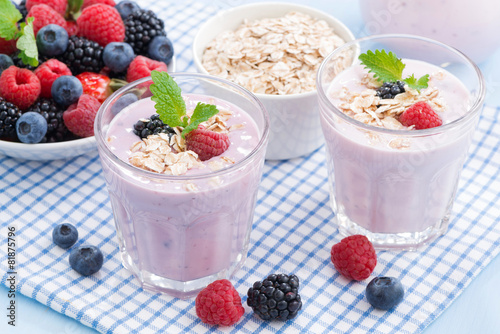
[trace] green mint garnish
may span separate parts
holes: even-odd
[[[22,22],[19,30],[18,27],[17,22],[22,19],[22,15],[10,0],[0,0],[0,37],[8,40],[17,39],[16,46],[20,51],[19,56],[24,63],[36,67],[38,64],[38,52],[33,27],[34,18],[28,18],[26,23]]]
[[[392,52],[387,53],[385,50],[375,50],[375,52],[368,50],[367,52],[362,54],[358,57],[361,62],[374,76],[374,78],[381,82],[394,82],[400,80],[405,82],[411,88],[418,90],[423,89],[428,87],[429,75],[425,75],[417,80],[413,74],[405,79],[402,78],[402,72],[406,65]]]
[[[22,19],[22,15],[17,9],[11,1],[7,0],[0,0],[0,37],[1,37],[7,40],[10,40],[16,37],[17,33],[18,33],[17,22]]]
[[[149,87],[153,94],[152,99],[155,103],[155,108],[160,118],[163,122],[171,127],[175,127],[179,126],[184,128],[182,132],[183,138],[188,133],[198,127],[198,125],[218,113],[218,110],[215,105],[206,104],[202,103],[198,103],[190,119],[186,114],[186,107],[184,99],[182,97],[180,88],[170,75],[166,72],[152,71],[151,75],[154,83]]]
[[[32,17],[27,18],[27,23],[20,23],[21,31],[20,36],[16,42],[16,46],[20,51],[19,56],[23,62],[23,63],[28,64],[34,67],[38,66],[38,53],[36,41],[33,28],[33,24],[34,18]]]

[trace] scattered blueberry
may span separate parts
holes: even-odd
[[[91,275],[99,271],[103,264],[103,255],[99,248],[91,245],[82,245],[72,249],[70,254],[69,259],[70,266],[76,271],[82,275],[87,276]]]
[[[119,13],[122,19],[124,20],[131,14],[135,11],[139,10],[140,8],[135,2],[129,1],[122,1],[118,3],[117,3],[115,7],[116,9]]]
[[[138,101],[138,97],[134,94],[132,93],[128,93],[118,98],[111,107],[111,112],[115,115],[117,114],[123,109],[129,105],[134,103],[134,102]]]
[[[16,124],[16,129],[19,140],[24,143],[38,143],[42,140],[45,135],[47,131],[47,122],[45,118],[40,114],[35,112],[26,112],[20,116]]]
[[[54,228],[52,235],[54,243],[63,249],[67,249],[74,245],[78,238],[78,232],[75,226],[71,224],[67,223],[62,224],[58,225]]]
[[[64,107],[66,107],[78,101],[79,97],[83,94],[83,88],[81,83],[79,79],[74,76],[65,75],[57,78],[53,83],[51,89],[51,93],[53,98],[56,103]]]
[[[3,54],[0,54],[0,76],[3,71],[4,70],[13,65],[14,65],[12,58],[7,55]]]
[[[150,58],[158,61],[162,61],[167,64],[170,63],[174,53],[172,42],[165,36],[157,36],[153,38],[148,47],[148,53]]]
[[[391,277],[376,277],[367,285],[366,290],[366,296],[369,303],[375,308],[383,310],[388,310],[399,304],[403,300],[404,294],[404,289],[401,283],[397,278]]]
[[[66,50],[68,46],[69,37],[67,31],[62,27],[58,25],[54,24],[49,24],[40,29],[36,36],[36,42],[39,52],[43,55],[50,57],[57,56],[63,54]]]
[[[111,42],[104,48],[103,55],[103,60],[105,65],[112,71],[118,73],[125,71],[134,58],[134,52],[130,44],[121,42]]]

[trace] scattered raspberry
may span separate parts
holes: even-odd
[[[83,93],[86,94],[91,95],[97,99],[101,103],[105,102],[104,101],[111,93],[109,86],[111,79],[103,74],[99,74],[91,72],[84,72],[76,76],[82,84],[83,88]]]
[[[84,0],[81,8],[82,10],[90,6],[97,4],[103,4],[108,5],[114,7],[116,4],[114,0]]]
[[[211,158],[219,155],[226,151],[230,144],[230,141],[228,135],[223,133],[218,133],[210,130],[206,130],[204,126],[199,125],[197,129],[193,130],[186,135],[186,149],[197,153],[200,160],[203,161],[209,160]]]
[[[93,96],[86,94],[82,94],[77,103],[70,105],[67,110],[63,114],[63,119],[66,126],[72,133],[80,137],[89,137],[94,135],[94,120],[101,103]]]
[[[244,309],[242,305],[240,296],[228,279],[221,279],[210,284],[197,295],[195,302],[196,313],[202,322],[212,325],[218,325],[229,326],[235,324],[241,317],[244,313]]]
[[[3,71],[0,77],[0,96],[4,97],[9,102],[13,103],[22,110],[26,109],[34,103],[40,95],[41,89],[40,81],[34,73],[27,69],[22,69],[15,66],[10,66],[9,68]]]
[[[349,279],[362,280],[368,278],[375,268],[377,261],[375,250],[368,238],[362,235],[352,235],[341,240],[341,242],[334,245],[331,250],[331,259],[336,269],[344,276]]]
[[[29,12],[34,5],[44,4],[47,5],[53,9],[61,15],[64,16],[66,12],[68,0],[26,0],[26,8]]]
[[[79,29],[79,35],[85,37],[98,43],[103,47],[112,42],[123,42],[125,37],[125,28],[121,16],[115,8],[104,4],[97,4],[86,8],[82,12],[80,16],[77,20],[77,24]]]
[[[14,39],[8,41],[3,38],[0,37],[0,54],[4,54],[9,55],[13,53],[17,50],[16,45],[16,40]]]
[[[69,36],[73,36],[77,35],[79,30],[78,31],[78,26],[76,22],[77,21],[66,21],[66,25],[65,28],[68,33]]]
[[[129,83],[134,81],[151,75],[151,71],[155,70],[160,71],[167,71],[167,65],[163,62],[153,60],[144,56],[136,56],[132,61],[129,66],[127,73],[126,79]]]
[[[411,106],[400,115],[399,121],[405,126],[409,126],[414,125],[416,129],[425,129],[440,126],[443,124],[441,119],[427,102],[422,101],[416,103]]]
[[[73,75],[67,66],[67,65],[55,59],[50,59],[45,62],[35,69],[34,73],[38,78],[40,82],[41,86],[41,91],[40,96],[43,97],[48,98],[52,97],[51,90],[52,85],[55,80],[59,77],[63,75]]]
[[[27,17],[33,17],[34,19],[33,25],[34,31],[35,36],[41,28],[49,24],[56,24],[62,27],[66,27],[66,22],[63,16],[61,15],[55,10],[47,5],[43,4],[37,4],[39,5],[34,5],[28,13]]]

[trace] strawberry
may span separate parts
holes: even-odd
[[[186,149],[197,153],[200,160],[205,161],[215,156],[217,156],[223,153],[227,150],[230,145],[230,141],[228,135],[224,133],[219,133],[206,129],[203,125],[199,125],[197,129],[193,130],[186,135]]]
[[[410,126],[414,125],[416,129],[424,129],[436,127],[442,125],[442,121],[441,119],[427,102],[420,101],[416,103],[411,106],[400,115],[399,121],[405,126]]]
[[[111,89],[109,88],[110,78],[102,74],[95,73],[91,72],[84,72],[76,76],[82,84],[83,88],[83,93],[90,95],[94,97],[101,103],[111,94]]]

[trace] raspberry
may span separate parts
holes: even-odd
[[[85,37],[98,43],[103,47],[112,42],[123,42],[125,37],[125,28],[120,15],[115,8],[104,4],[97,4],[86,8],[82,12],[77,21],[79,31],[79,35]]]
[[[26,8],[29,12],[33,6],[41,4],[43,4],[47,5],[53,9],[57,12],[62,16],[64,16],[66,12],[68,0],[26,0]]]
[[[40,96],[43,97],[48,98],[52,97],[51,90],[52,85],[55,80],[59,77],[63,75],[72,75],[72,74],[68,67],[63,63],[55,59],[49,59],[49,60],[40,65],[34,72],[38,78],[40,82],[41,86],[41,91]]]
[[[377,261],[375,250],[368,238],[362,235],[352,235],[341,240],[341,242],[334,245],[331,250],[331,259],[336,269],[344,276],[349,279],[362,280],[368,278],[375,268]]]
[[[39,4],[33,6],[29,11],[27,17],[34,17],[33,28],[35,37],[41,28],[49,24],[55,24],[65,28],[66,22],[63,16],[58,13],[57,11],[45,4]]]
[[[223,133],[218,133],[210,130],[206,130],[204,126],[199,125],[197,129],[193,130],[186,135],[186,149],[197,153],[200,160],[203,161],[209,160],[211,158],[219,155],[226,151],[230,144],[230,141],[228,135]]]
[[[14,39],[12,39],[8,41],[3,38],[0,37],[0,53],[2,54],[9,55],[13,53],[17,50],[16,45],[16,40]]]
[[[94,127],[93,127],[96,114],[101,104],[99,102],[95,97],[87,94],[82,94],[77,103],[70,105],[67,110],[63,114],[63,119],[66,126],[72,133],[80,137],[89,137],[94,135]]]
[[[415,103],[411,106],[400,115],[399,121],[405,126],[410,126],[414,125],[416,129],[424,129],[436,127],[442,125],[442,120],[436,113],[428,103],[423,101]]]
[[[0,77],[0,95],[4,97],[9,102],[13,103],[22,110],[26,109],[34,103],[40,95],[41,89],[41,85],[39,80],[35,74],[29,70],[25,69],[21,69],[15,66],[10,66],[9,68],[3,71]]]
[[[78,31],[78,26],[76,22],[77,21],[66,21],[66,25],[65,28],[68,33],[69,36],[73,36],[77,35],[79,30]]]
[[[229,326],[235,324],[241,317],[244,313],[244,309],[242,305],[240,296],[228,279],[221,279],[210,284],[197,295],[195,302],[196,313],[202,322],[212,325],[218,325]]]
[[[110,78],[102,74],[95,73],[91,72],[84,72],[76,76],[82,84],[83,89],[83,93],[91,95],[97,99],[101,104],[111,93],[111,89],[109,88]]]
[[[167,66],[165,63],[153,60],[144,56],[136,56],[132,61],[129,66],[127,73],[126,79],[129,83],[134,81],[151,75],[151,71],[155,70],[160,71],[167,71]]]
[[[115,4],[114,0],[84,0],[81,8],[82,10],[93,5],[98,4],[104,4],[113,7],[115,6]]]

